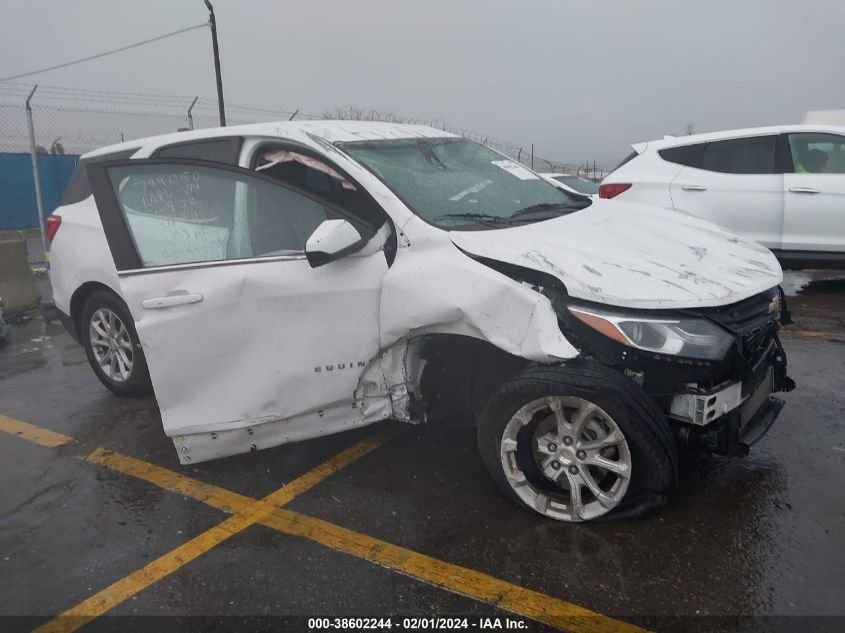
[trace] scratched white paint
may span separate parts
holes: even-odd
[[[473,254],[500,260],[549,273],[561,279],[571,296],[614,306],[638,308],[689,308],[725,305],[736,302],[773,287],[782,281],[782,269],[771,251],[707,222],[685,214],[644,205],[606,200],[597,200],[585,210],[541,223],[499,230],[478,232],[451,232],[451,238],[456,245]]]
[[[410,397],[418,392],[423,363],[419,357],[420,341],[427,335],[459,334],[484,340],[507,352],[543,364],[562,362],[579,354],[562,333],[548,298],[476,261],[465,252],[546,272],[559,278],[573,297],[616,306],[643,308],[699,307],[729,304],[779,284],[783,275],[771,252],[695,218],[646,206],[600,200],[587,209],[549,221],[498,230],[445,232],[420,220],[379,180],[332,144],[341,141],[453,136],[433,128],[383,123],[314,121],[273,123],[175,134],[108,147],[88,155],[140,146],[134,158],[149,157],[157,147],[184,140],[243,135],[240,165],[249,165],[254,150],[270,137],[296,141],[328,157],[371,194],[392,219],[359,251],[315,270],[302,256],[260,261],[249,260],[215,267],[171,266],[152,273],[117,276],[92,198],[57,212],[65,218],[53,246],[53,278],[57,307],[68,314],[72,292],[88,279],[101,281],[121,294],[132,313],[146,355],[166,434],[172,437],[182,463],[200,461],[335,432],[389,418],[411,421]],[[155,310],[143,308],[144,299],[185,292],[204,296],[201,302]],[[395,229],[399,249],[389,267],[381,249]],[[314,239],[334,239],[330,226]]]

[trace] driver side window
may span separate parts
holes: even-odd
[[[798,133],[789,135],[789,144],[793,165],[793,171],[797,174],[803,173],[816,174],[822,173],[833,174],[845,174],[845,137],[834,134],[818,133]]]
[[[143,266],[149,267],[302,254],[308,238],[322,221],[337,215],[320,202],[262,178],[232,170],[186,163],[158,163],[108,167],[108,177]]]
[[[324,200],[330,205],[342,210],[349,216],[358,220],[371,229],[373,233],[383,225],[386,219],[385,214],[359,186],[352,182],[328,163],[300,150],[283,146],[270,145],[258,148],[253,160],[255,171],[320,200]],[[355,223],[359,229],[364,228]]]

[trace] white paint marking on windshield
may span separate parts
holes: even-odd
[[[511,160],[500,160],[498,161],[491,161],[492,164],[504,170],[522,180],[537,180],[540,178],[529,170],[521,165]]]
[[[449,198],[450,201],[457,202],[464,198],[466,196],[473,193],[477,193],[481,191],[493,183],[490,179],[486,179],[474,185]]]

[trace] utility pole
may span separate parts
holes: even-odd
[[[221,72],[219,54],[216,21],[213,6],[209,0],[203,0],[209,11],[209,23],[211,30],[213,49],[214,64],[216,79],[217,94],[220,125],[222,127],[226,127],[225,111],[224,104]]]

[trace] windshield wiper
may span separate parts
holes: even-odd
[[[447,218],[466,219],[476,221],[480,223],[495,224],[511,224],[511,219],[507,217],[496,216],[484,213],[476,212],[465,212],[463,213],[451,213],[438,216],[438,220]]]
[[[558,203],[539,203],[520,209],[511,215],[512,218],[539,212],[544,212],[559,209],[563,209],[582,208],[579,206],[576,207],[573,205]]]
[[[531,205],[517,211],[510,216],[511,221],[519,218],[527,220],[529,215],[533,216],[537,215],[539,216],[546,215],[553,211],[562,210],[562,213],[556,213],[552,215],[562,215],[585,208],[588,204],[572,204],[550,203],[538,203],[540,204]]]

